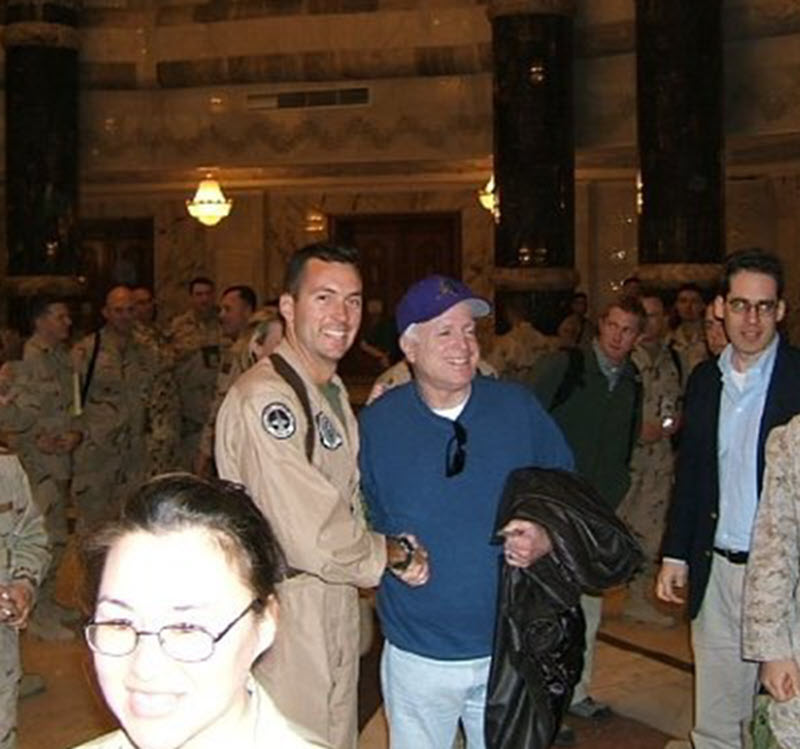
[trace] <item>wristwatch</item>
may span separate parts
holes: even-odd
[[[404,550],[406,554],[405,558],[389,565],[389,567],[392,571],[401,572],[405,571],[410,565],[413,559],[415,548],[411,541],[405,536],[390,536],[389,538],[401,546]]]

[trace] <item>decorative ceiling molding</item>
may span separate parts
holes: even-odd
[[[487,14],[490,19],[502,16],[515,15],[575,15],[575,0],[488,0]]]

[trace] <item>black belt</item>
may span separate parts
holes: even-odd
[[[715,547],[714,546],[713,552],[726,558],[731,563],[737,565],[743,565],[747,563],[749,555],[749,551],[737,551]]]

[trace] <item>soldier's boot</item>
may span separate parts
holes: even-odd
[[[47,601],[41,601],[34,611],[27,628],[30,634],[40,639],[50,641],[67,641],[76,639],[75,633],[61,622],[55,603]]]
[[[19,698],[22,699],[42,693],[46,690],[46,685],[42,675],[35,673],[23,673],[19,683]]]

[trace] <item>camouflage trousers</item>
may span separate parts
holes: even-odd
[[[754,714],[745,742],[745,749],[794,749],[800,746],[800,697],[795,697],[783,703],[777,703],[770,695],[758,695],[756,698]]]
[[[638,448],[632,461],[631,485],[628,492],[617,510],[617,514],[628,526],[634,536],[641,545],[645,555],[645,569],[651,572],[659,554],[672,489],[674,472],[672,452],[667,440],[664,445],[659,444]]]
[[[144,450],[130,450],[117,453],[106,452],[103,456],[96,454],[93,460],[84,462],[76,461],[75,475],[73,479],[73,494],[78,516],[78,532],[84,534],[110,520],[118,517],[123,504],[129,493],[144,480]]]
[[[17,730],[17,705],[19,680],[21,675],[20,668],[18,635],[16,631],[4,625],[0,625],[0,749],[12,749],[16,748]]]
[[[55,590],[57,575],[65,553],[68,539],[67,510],[67,503],[68,481],[60,480],[47,476],[32,484],[32,493],[34,501],[44,518],[52,553],[51,563],[45,577],[40,586],[37,598],[39,602],[55,603]]]

